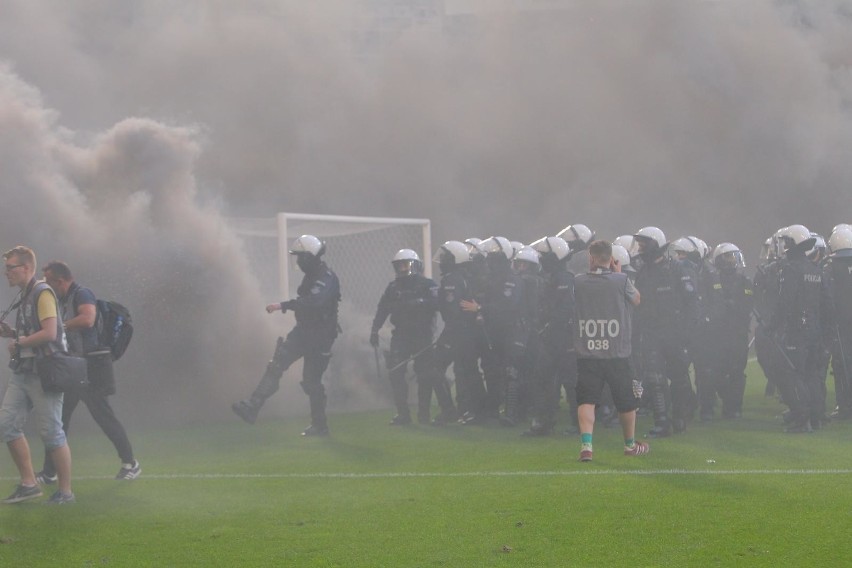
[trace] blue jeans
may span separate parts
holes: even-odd
[[[61,420],[63,401],[63,393],[44,392],[39,378],[36,374],[14,374],[10,380],[0,407],[0,435],[7,444],[24,436],[23,428],[30,410],[35,412],[38,432],[47,450],[51,450],[66,445],[66,439]]]

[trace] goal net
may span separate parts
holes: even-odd
[[[296,265],[294,256],[288,254],[288,248],[294,239],[304,234],[313,234],[328,244],[323,258],[338,276],[341,284],[342,303],[348,308],[364,314],[374,314],[380,295],[394,276],[390,260],[399,249],[408,248],[415,250],[423,261],[425,275],[431,277],[431,224],[427,219],[363,217],[293,213],[284,212],[269,218],[231,218],[228,223],[243,240],[251,267],[259,282],[261,291],[274,302],[294,298],[302,276]]]
[[[431,277],[431,228],[429,219],[358,217],[294,213],[279,213],[274,218],[230,218],[227,223],[243,241],[245,252],[262,294],[270,303],[294,298],[303,275],[296,265],[294,256],[288,254],[290,244],[300,235],[312,234],[325,241],[328,246],[323,258],[339,277],[341,289],[340,321],[343,333],[335,342],[326,381],[330,408],[362,409],[388,405],[389,399],[386,371],[367,341],[372,320],[382,293],[394,277],[391,260],[399,249],[408,248],[415,250],[423,261],[425,275]],[[388,334],[383,330],[380,352],[389,345]]]

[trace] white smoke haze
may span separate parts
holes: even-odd
[[[848,194],[852,172],[852,16],[845,1],[749,1],[549,2],[558,9],[535,11],[497,10],[470,15],[458,13],[467,2],[324,1],[46,2],[0,2],[0,194],[5,205],[0,231],[4,250],[20,242],[33,245],[42,263],[54,257],[67,260],[83,284],[131,306],[139,336],[118,368],[127,412],[174,420],[219,416],[233,398],[249,395],[286,324],[262,312],[267,302],[250,276],[240,245],[222,221],[227,216],[271,216],[278,211],[432,218],[433,241],[498,234],[528,242],[580,222],[609,238],[654,224],[672,238],[693,233],[712,243],[729,240],[741,245],[752,263],[763,239],[780,227],[798,222],[820,232],[852,219]],[[337,398],[338,409],[371,404],[372,353],[363,349],[368,327],[355,314],[334,352],[347,377],[330,377],[347,396]],[[421,25],[377,27],[392,5],[447,11]],[[306,412],[295,367],[270,403],[273,412]]]

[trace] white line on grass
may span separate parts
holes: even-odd
[[[594,470],[541,471],[496,471],[458,472],[429,472],[325,473],[321,472],[311,473],[262,474],[242,473],[225,474],[211,473],[161,474],[143,474],[140,479],[160,480],[244,479],[384,479],[407,478],[464,478],[513,477],[549,477],[599,475],[624,476],[693,475],[839,475],[852,474],[852,469],[752,469],[740,470],[706,469],[697,470],[681,469],[646,470],[613,470],[609,469]],[[114,479],[110,476],[78,476],[74,480],[91,480]],[[5,482],[16,478],[0,477]]]

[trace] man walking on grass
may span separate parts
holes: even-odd
[[[612,258],[612,247],[607,241],[597,240],[589,246],[589,272],[575,277],[575,300],[579,332],[575,336],[578,371],[577,394],[579,427],[582,445],[579,461],[590,462],[593,455],[592,438],[595,419],[595,406],[600,403],[601,393],[605,384],[609,385],[623,430],[625,455],[637,456],[649,453],[649,445],[635,440],[636,411],[641,393],[641,385],[635,380],[629,361],[631,350],[631,319],[633,307],[639,305],[640,295],[626,275],[621,273],[619,263]]]

